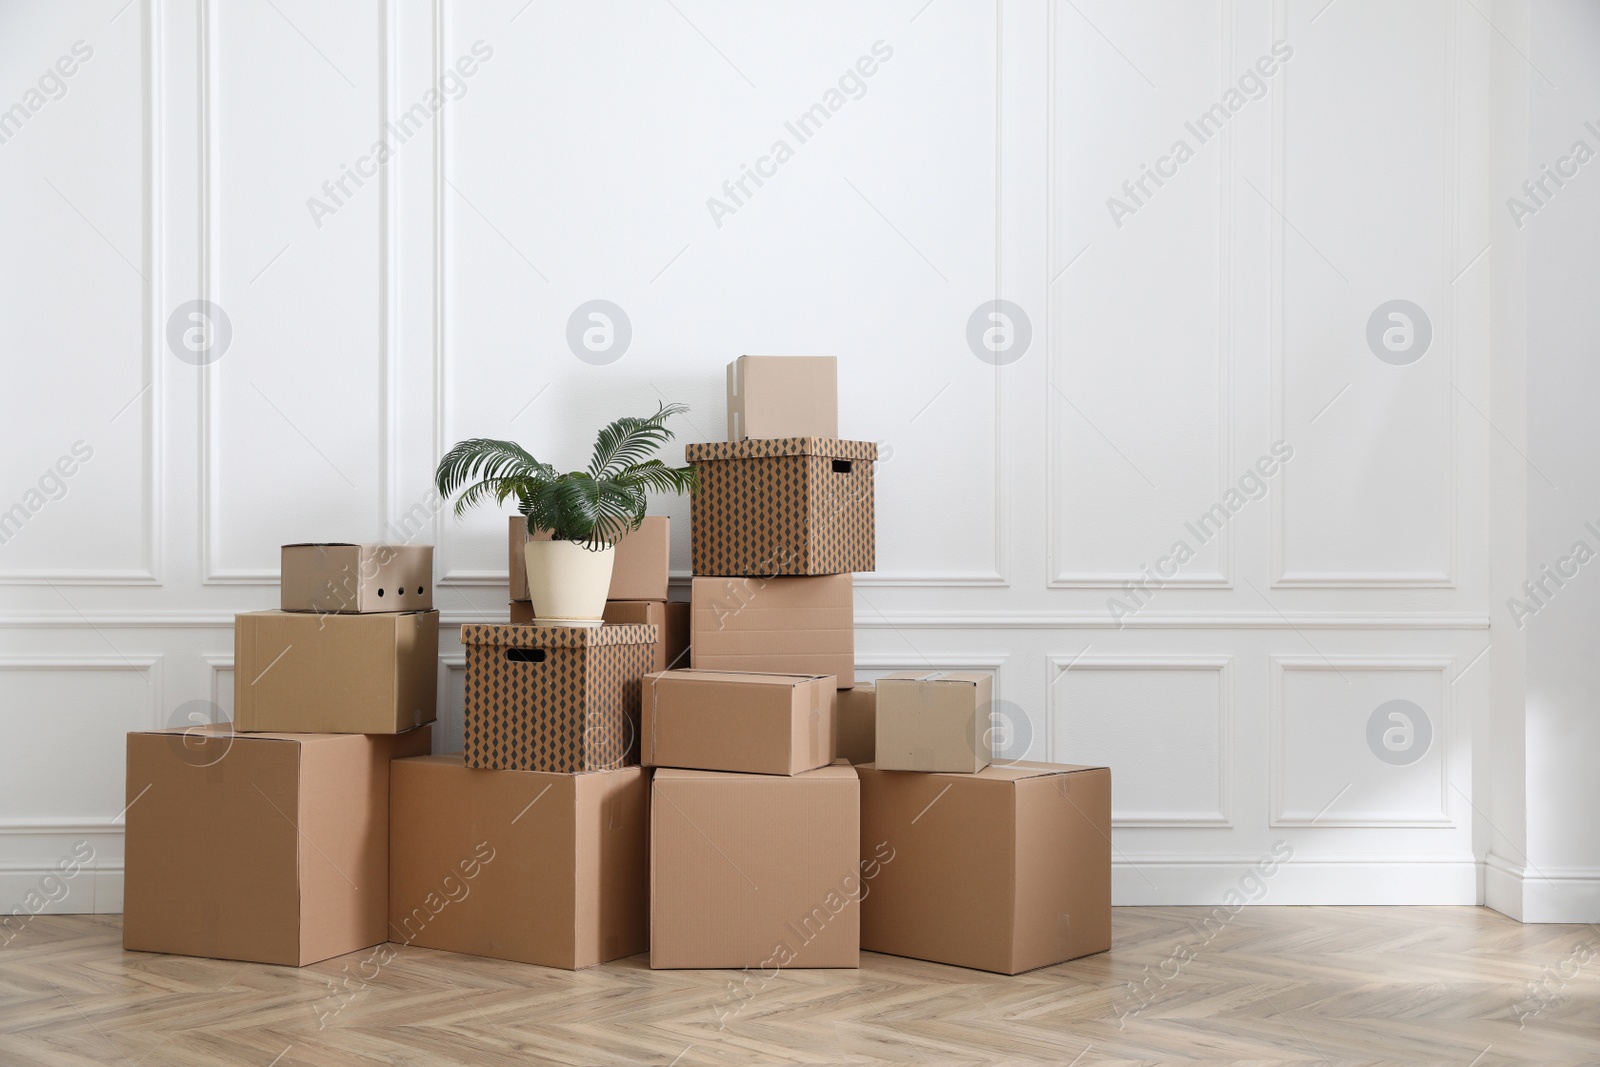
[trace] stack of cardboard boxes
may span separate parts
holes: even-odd
[[[326,544],[283,547],[281,609],[235,617],[234,726],[202,724],[128,735],[124,939],[125,948],[302,966],[388,941],[390,762],[430,752],[437,694],[438,614],[433,608],[432,546]]]
[[[591,627],[541,625],[526,602],[522,517],[510,519],[512,623],[464,625],[463,753],[430,755],[439,621],[431,606],[431,550],[388,546],[286,546],[282,610],[237,617],[235,731],[205,727],[129,736],[126,947],[299,965],[388,941],[563,968],[581,968],[649,950],[652,968],[857,967],[861,948],[1013,974],[1110,947],[1109,770],[1030,763],[990,766],[991,677],[968,673],[906,672],[855,685],[852,573],[874,569],[874,443],[838,440],[834,360],[745,356],[729,368],[729,441],[688,446],[703,487],[691,498],[692,602],[668,604],[668,521],[654,516],[619,544],[604,624]],[[735,1013],[750,982],[720,1012]]]

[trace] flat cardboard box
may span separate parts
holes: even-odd
[[[793,775],[831,764],[835,757],[835,680],[830,676],[691,670],[675,670],[646,674],[643,684],[641,760],[645,765],[762,774]]]
[[[880,678],[876,684],[875,765],[882,770],[974,773],[991,764],[992,675],[972,672],[902,671]]]
[[[310,543],[286,545],[281,548],[281,577],[280,608],[285,611],[351,613],[412,611],[433,609],[433,546],[405,544]]]
[[[648,774],[640,767],[584,774],[473,770],[456,753],[395,761],[391,769],[389,936],[398,943],[566,969],[579,969],[648,951]]]
[[[459,638],[465,649],[463,731],[465,764],[470,768],[575,773],[615,769],[637,761],[640,685],[654,658],[658,632],[653,625],[605,624],[595,627],[548,625],[464,624]]]
[[[659,635],[656,645],[656,657],[651,671],[687,668],[689,661],[689,604],[684,602],[638,601],[608,601],[602,615],[605,623],[637,623],[657,626]],[[510,621],[514,624],[533,624],[537,622],[530,601],[513,601],[510,605]]]
[[[836,731],[837,755],[847,759],[855,765],[873,762],[875,750],[876,690],[872,683],[838,691],[837,697]]]
[[[128,734],[123,942],[124,949],[302,966],[382,943],[388,938],[389,790],[391,760],[428,753],[432,744],[431,726],[389,735],[232,734],[224,724]]]
[[[875,564],[874,466],[879,452],[876,443],[811,437],[687,444],[684,457],[699,470],[700,489],[690,497],[692,570],[698,576],[826,575],[873,571]]]
[[[748,578],[693,578],[691,585],[691,664],[694,669],[744,671],[835,676],[837,688],[854,687],[853,583],[850,574],[812,577]]]
[[[838,434],[837,399],[837,357],[767,356],[745,355],[727,365],[728,439],[804,437],[836,438]]]
[[[858,966],[861,883],[858,857],[860,797],[855,769],[842,763],[790,777],[662,768],[654,772],[651,809],[651,968],[809,968]]]
[[[436,719],[439,612],[431,611],[359,614],[318,614],[270,610],[236,615],[234,642],[234,728],[239,731],[390,734],[406,731]]]
[[[665,601],[668,596],[668,577],[670,554],[670,521],[668,516],[646,516],[638,529],[624,536],[614,547],[612,576],[607,600]],[[526,518],[520,515],[509,516],[508,563],[512,601],[527,601],[529,597],[524,546],[526,539]],[[549,540],[550,531],[538,531],[534,540]]]
[[[862,905],[862,949],[1012,975],[1111,948],[1110,769],[1022,762],[967,774],[917,774],[861,766],[861,856],[881,861]]]

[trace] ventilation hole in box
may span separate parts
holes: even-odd
[[[831,463],[831,468],[834,473],[851,473],[854,461],[849,460],[833,459]]]
[[[511,648],[506,650],[506,658],[508,662],[530,663],[539,663],[544,661],[546,657],[545,649],[536,649]]]

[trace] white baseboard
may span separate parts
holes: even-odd
[[[24,914],[120,914],[123,909],[124,872],[121,866],[82,869],[70,879],[63,879],[55,867],[7,867],[0,870],[0,918],[11,916],[20,908]]]
[[[1112,900],[1115,906],[1210,906],[1223,904],[1234,891],[1251,904],[1305,906],[1368,905],[1478,905],[1478,863],[1472,856],[1400,859],[1381,856],[1295,856],[1278,864],[1269,876],[1248,877],[1258,866],[1258,856],[1202,857],[1118,855],[1113,861]]]
[[[1524,923],[1557,924],[1600,924],[1600,868],[1535,868],[1519,865],[1492,853],[1485,860],[1485,903],[1491,908]]]

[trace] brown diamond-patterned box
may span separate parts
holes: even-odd
[[[638,762],[638,725],[642,676],[653,668],[658,627],[648,624],[609,624],[596,627],[484,624],[463,624],[460,641],[465,648],[464,760],[471,768],[570,773],[610,770]]]
[[[873,571],[875,564],[874,468],[878,446],[871,442],[804,437],[687,444],[686,460],[700,469],[701,489],[691,496],[692,569],[695,576],[734,576],[823,575]]]

